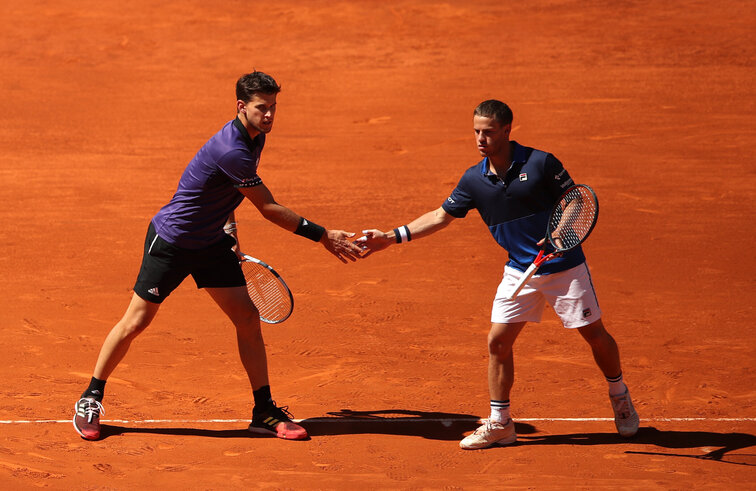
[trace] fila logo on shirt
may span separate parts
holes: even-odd
[[[527,173],[521,173],[519,176],[519,180],[522,181],[527,181],[528,178]]]

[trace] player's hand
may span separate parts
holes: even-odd
[[[354,262],[361,257],[362,249],[358,246],[348,240],[356,234],[340,230],[327,230],[320,241],[328,251],[344,263],[350,261]]]
[[[363,253],[362,257],[366,257],[375,252],[381,251],[397,241],[396,240],[388,237],[386,233],[376,229],[362,230],[364,235],[355,240],[355,243],[361,246]]]
[[[562,246],[560,237],[559,239],[557,236],[554,240],[556,244],[557,248]],[[543,246],[545,242],[545,238],[542,238],[537,244],[537,246]],[[558,257],[562,257],[564,253],[558,252],[560,253],[554,253],[553,257],[555,258]]]
[[[240,262],[244,259],[245,255],[245,254],[241,252],[238,248],[233,249],[233,250],[235,253],[237,257],[237,258]]]
[[[238,260],[240,261],[244,258],[245,254],[241,252],[237,241],[231,248],[237,257]]]

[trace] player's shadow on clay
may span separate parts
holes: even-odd
[[[395,409],[364,411],[358,411],[347,409],[343,409],[339,411],[328,412],[326,416],[306,419],[301,422],[311,436],[367,434],[377,434],[411,436],[416,436],[432,440],[455,441],[462,439],[468,433],[480,426],[480,421],[477,415]]]
[[[756,436],[743,433],[721,433],[702,431],[665,431],[650,427],[641,427],[633,438],[626,439],[613,432],[540,435],[537,428],[529,424],[515,422],[519,441],[507,447],[537,445],[646,445],[669,449],[706,449],[705,453],[686,454],[682,453],[626,450],[627,454],[653,455],[690,458],[756,467],[753,454],[743,454],[727,455],[733,452],[756,446]],[[481,424],[477,415],[392,409],[368,411],[343,410],[330,412],[324,417],[309,418],[301,421],[311,437],[336,435],[374,434],[412,436],[444,441],[458,441]],[[126,427],[102,423],[101,439],[128,433],[136,433],[223,438],[270,438],[268,436],[251,433],[244,429],[225,429],[217,430],[193,428],[151,427]]]
[[[265,438],[266,435],[252,433],[244,429],[235,428],[237,429],[216,430],[196,428],[156,427],[128,427],[110,424],[102,423],[99,441],[107,438],[131,433],[148,434],[185,436],[194,436],[216,438]]]
[[[681,457],[749,466],[756,466],[756,461],[753,454],[745,454],[727,455],[733,452],[752,447],[756,445],[756,436],[744,433],[720,433],[704,431],[666,431],[651,427],[641,427],[634,437],[627,439],[622,437],[615,433],[581,433],[554,435],[538,435],[528,436],[518,428],[518,441],[515,445],[594,445],[631,444],[650,445],[667,449],[706,449],[705,453],[688,454],[669,452],[637,451],[628,450],[624,453],[632,454]]]
[[[344,409],[336,412],[329,412],[327,416],[304,419],[300,423],[307,430],[310,437],[333,435],[368,434],[379,434],[413,436],[436,440],[453,441],[459,440],[480,425],[479,417],[467,414],[416,411],[396,409],[369,411],[356,411]],[[209,437],[216,438],[264,438],[273,437],[249,432],[245,429],[218,430],[194,428],[156,427],[128,427],[102,423],[100,440],[113,436],[132,433]],[[531,426],[518,424],[516,429],[528,432]]]

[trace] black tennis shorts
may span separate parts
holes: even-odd
[[[232,287],[245,286],[246,282],[237,257],[232,248],[235,243],[234,237],[227,235],[218,243],[203,249],[195,250],[183,249],[169,243],[158,236],[152,223],[150,223],[145,241],[143,260],[133,291],[144,300],[155,303],[161,303],[188,276],[192,276],[198,288],[213,287]]]

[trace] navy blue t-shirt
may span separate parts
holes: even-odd
[[[189,163],[180,179],[177,191],[169,202],[151,219],[158,235],[169,243],[185,249],[203,249],[224,239],[223,227],[229,216],[243,200],[245,196],[236,188],[256,186],[262,183],[257,173],[260,156],[265,142],[265,134],[261,133],[252,140],[240,120],[236,118],[230,121],[203,146]]]
[[[544,238],[551,209],[566,189],[574,183],[560,161],[551,154],[523,146],[512,140],[512,164],[504,176],[498,176],[490,172],[488,158],[467,169],[454,190],[441,207],[448,213],[457,218],[465,217],[470,209],[477,209],[498,244],[508,251],[509,258],[507,265],[524,272],[539,253],[537,242]],[[585,258],[581,248],[577,247],[560,257],[546,262],[538,269],[538,274],[549,274],[567,270],[584,262]]]

